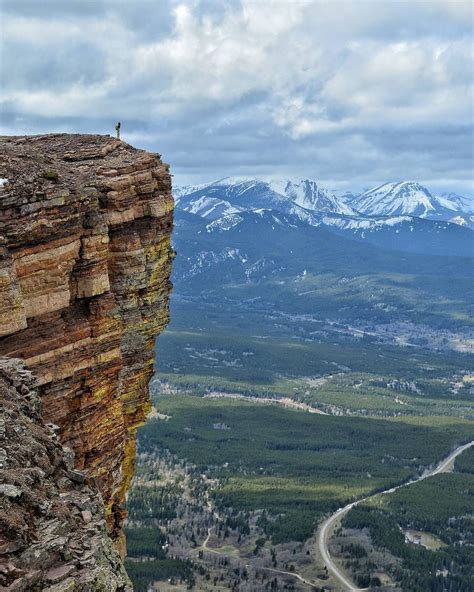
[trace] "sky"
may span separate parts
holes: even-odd
[[[161,153],[172,169],[177,185],[210,181],[227,176],[261,176],[316,179],[331,189],[359,191],[387,181],[417,180],[435,192],[452,191],[473,196],[473,6],[470,0],[285,0],[40,0],[0,0],[0,69],[1,73],[0,134],[33,134],[54,132],[113,133],[115,122],[121,120],[123,139],[136,146]]]

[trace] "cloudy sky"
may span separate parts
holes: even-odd
[[[284,0],[0,0],[1,119],[0,134],[44,133],[53,131],[113,133],[116,120],[122,121],[123,139],[137,146],[161,152],[175,174],[177,183],[202,182],[229,175],[313,177],[334,188],[359,190],[385,181],[412,179],[423,182],[434,191],[457,191],[472,196],[473,122],[473,17],[471,0]]]

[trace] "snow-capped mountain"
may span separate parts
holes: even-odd
[[[180,211],[199,217],[205,224],[198,232],[208,234],[235,232],[240,233],[242,228],[255,228],[256,240],[261,240],[262,228],[287,230],[309,226],[324,229],[354,241],[362,241],[389,249],[418,253],[472,256],[474,247],[474,236],[469,228],[474,225],[474,215],[465,213],[470,201],[458,195],[448,194],[436,197],[426,188],[416,182],[386,183],[360,195],[346,193],[345,199],[317,185],[316,181],[267,180],[254,178],[226,177],[215,182],[175,190],[177,207]]]
[[[424,186],[416,182],[405,181],[394,183],[386,183],[369,190],[357,196],[348,197],[347,202],[361,214],[369,216],[387,216],[408,215],[423,218],[447,220],[455,216],[471,212],[473,208],[471,200],[462,196],[452,193],[435,196]]]
[[[386,183],[365,192],[351,201],[351,205],[360,213],[366,215],[386,216],[399,215],[408,215],[420,217],[425,217],[436,210],[434,203],[434,198],[428,190],[417,182],[400,182],[398,183]]]
[[[444,208],[458,212],[469,213],[474,213],[474,200],[468,198],[459,194],[451,192],[446,192],[436,196],[436,199],[440,204]]]
[[[474,229],[474,200],[468,198],[464,196],[454,193],[443,193],[435,198],[443,209],[440,213],[440,217],[447,220],[452,223],[469,228]]]
[[[266,209],[272,209],[306,218],[313,213],[329,212],[344,215],[356,215],[355,210],[350,206],[327,190],[318,186],[316,182],[312,180],[295,181],[287,180],[270,180],[254,178],[227,177],[210,184],[187,188],[178,188],[174,193],[178,207],[192,213],[197,213],[205,218],[215,219],[222,215],[245,210]]]
[[[436,196],[420,183],[409,181],[382,184],[361,194],[346,192],[340,195],[335,191],[331,191],[318,185],[316,181],[308,179],[299,181],[236,177],[227,177],[211,183],[175,188],[174,193],[177,206],[182,209],[209,219],[216,219],[223,215],[235,213],[246,210],[263,209],[273,209],[295,215],[308,222],[321,214],[336,214],[344,216],[410,216],[449,221],[462,225],[472,226],[473,221],[469,214],[474,213],[474,202],[468,198],[454,193],[444,193]]]
[[[289,197],[296,205],[311,211],[336,213],[344,215],[352,215],[356,213],[351,207],[326,189],[319,186],[315,181],[306,179],[297,183],[291,181],[287,181],[278,184],[270,181],[269,186],[274,190]]]

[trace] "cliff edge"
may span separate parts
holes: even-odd
[[[155,337],[165,328],[169,317],[168,300],[171,289],[170,276],[173,253],[170,242],[172,229],[173,204],[169,170],[158,155],[139,150],[109,136],[53,134],[27,137],[0,137],[0,356],[20,358],[35,377],[46,423],[55,424],[61,444],[74,452],[76,469],[83,471],[102,495],[105,506],[108,531],[123,555],[124,550],[121,526],[126,513],[122,505],[133,475],[137,427],[143,423],[150,408],[148,383],[153,371]]]

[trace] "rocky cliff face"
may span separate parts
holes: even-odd
[[[173,253],[170,244],[173,205],[170,173],[159,155],[141,151],[108,136],[54,134],[46,136],[0,138],[0,346],[0,355],[22,359],[37,380],[45,420],[57,426],[61,443],[74,451],[76,468],[87,472],[103,496],[109,531],[121,547],[121,525],[126,513],[122,505],[133,474],[135,453],[135,432],[149,411],[148,382],[152,374],[154,340],[168,322],[168,299],[171,287],[169,278]]]
[[[118,554],[106,532],[105,513],[101,497],[88,481],[85,475],[74,469],[74,459],[72,451],[61,446],[54,428],[45,424],[41,416],[41,405],[37,390],[37,382],[20,360],[0,358],[0,406],[2,414],[0,476],[0,589],[15,592],[43,591],[48,592],[131,592],[131,586]]]

